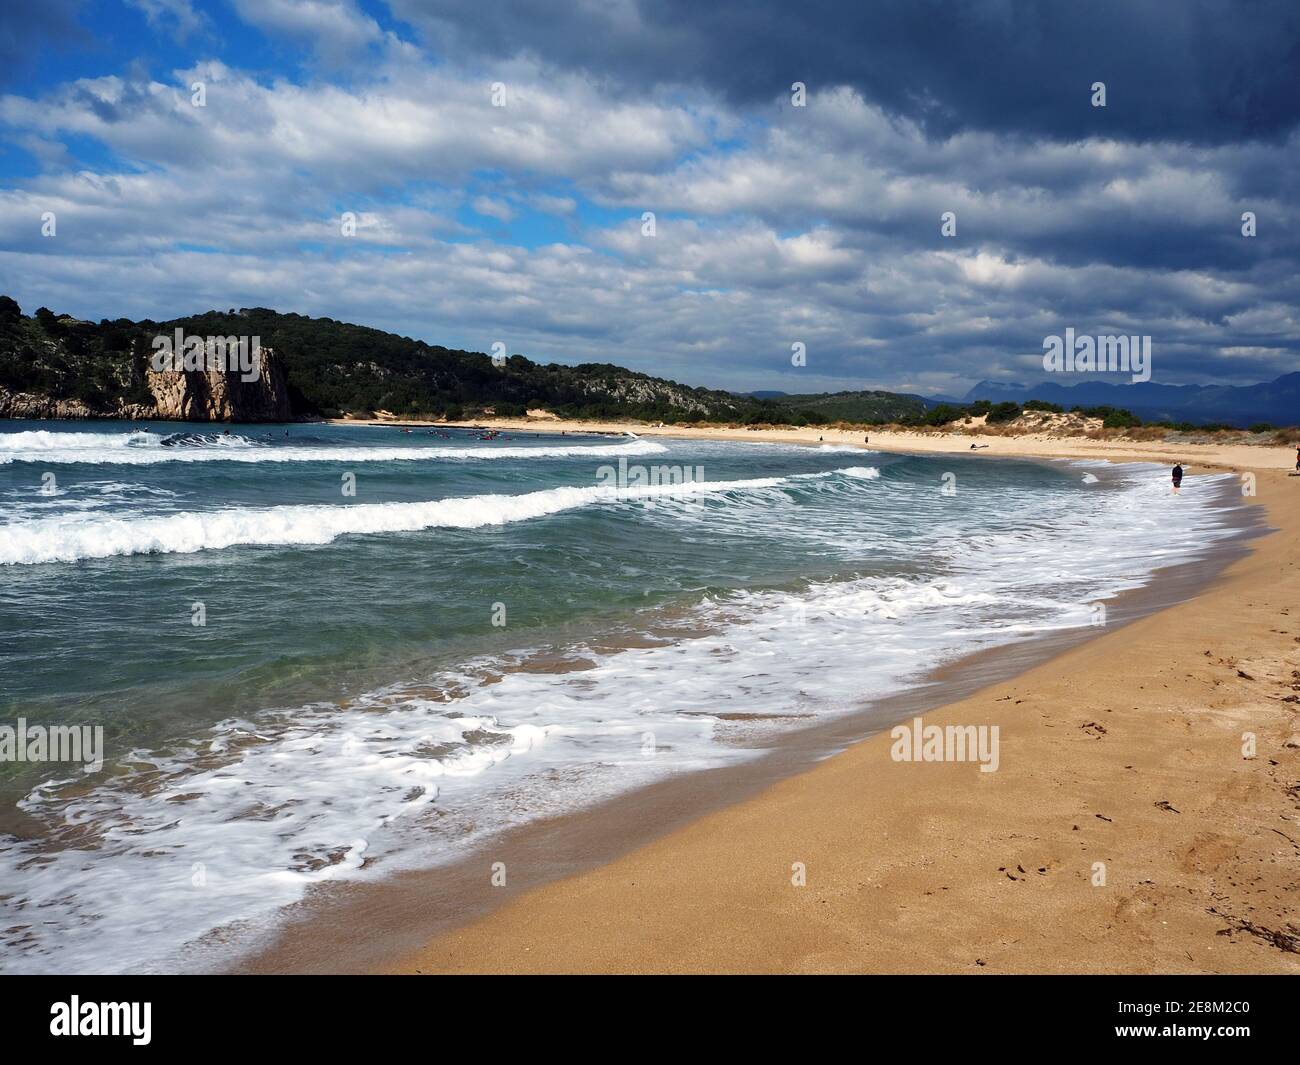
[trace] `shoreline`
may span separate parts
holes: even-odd
[[[642,943],[621,950],[581,953],[593,901],[585,894],[597,883],[610,898],[598,908],[615,926],[645,924],[625,890],[609,892],[608,877],[647,876],[644,863],[662,852],[679,853],[706,825],[745,817],[756,806],[779,818],[770,798],[885,740],[887,735],[864,739],[864,716],[877,712],[877,732],[905,716],[904,709],[942,717],[956,704],[1049,668],[1061,657],[1115,636],[1127,620],[1119,606],[1104,634],[1073,631],[1065,641],[1033,640],[1029,648],[1000,648],[964,659],[938,672],[949,677],[885,701],[845,720],[809,730],[799,743],[782,736],[779,748],[753,765],[680,777],[595,807],[517,829],[449,866],[395,873],[381,882],[353,886],[302,905],[293,921],[268,947],[234,966],[237,971],[270,972],[301,971],[782,971],[742,963],[722,950],[708,955],[694,967],[669,962]],[[1176,602],[1180,592],[1161,581],[1131,593],[1140,622],[1169,614],[1168,602],[1150,603],[1156,584]],[[485,890],[491,856],[509,854],[508,867],[530,871],[515,876],[508,888]],[[511,947],[555,918],[568,926],[569,951],[552,936],[532,946]],[[1224,579],[1223,559],[1200,564],[1214,572],[1179,579],[1189,592],[1217,587]],[[709,913],[700,933],[738,918],[744,892],[735,892],[736,905]],[[362,942],[347,933],[359,926],[368,930]],[[967,767],[909,766],[919,772]],[[683,884],[654,894],[680,895]],[[739,439],[763,439],[756,433],[739,433]],[[481,950],[503,943],[491,956]]]
[[[437,937],[388,966],[391,972],[1070,972],[1113,973],[1300,972],[1300,934],[1293,904],[1300,854],[1300,716],[1292,699],[1300,685],[1300,627],[1290,619],[1300,582],[1295,546],[1300,507],[1284,476],[1263,470],[1258,495],[1273,529],[1194,598],[1096,637],[926,715],[927,724],[998,723],[1003,739],[1000,771],[982,775],[971,764],[894,762],[887,734],[875,736],[736,805],[709,813],[616,861],[530,891],[474,923]],[[795,861],[807,867],[807,887],[790,884]],[[1243,758],[1243,734],[1255,734],[1257,757]]]
[[[496,429],[511,432],[616,435],[811,445],[855,446],[861,450],[919,454],[970,454],[982,457],[1029,457],[1084,460],[1174,462],[1194,457],[1197,461],[1184,464],[1190,472],[1206,469],[1230,470],[1293,469],[1295,455],[1292,446],[1233,443],[1180,443],[1091,438],[1040,433],[1004,435],[957,431],[848,431],[813,426],[757,429],[637,424],[625,421],[495,418],[485,422],[441,422],[389,419],[326,419],[322,424],[404,428]],[[972,453],[971,443],[982,445]]]

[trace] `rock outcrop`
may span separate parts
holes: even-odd
[[[157,405],[152,417],[165,420],[262,422],[269,421],[289,421],[293,418],[284,371],[273,349],[264,347],[260,350],[259,375],[255,380],[244,381],[239,373],[216,370],[197,371],[147,370],[146,383]]]
[[[12,392],[0,387],[0,418],[25,419],[81,419],[95,416],[88,406],[79,400],[71,399],[59,399],[22,392]]]
[[[689,386],[604,363],[570,365],[535,363],[517,353],[500,360],[482,353],[448,348],[362,326],[257,307],[210,311],[164,321],[103,318],[97,322],[41,308],[27,316],[15,300],[0,294],[0,385],[6,417],[170,419],[196,422],[289,420],[346,415],[367,417],[384,410],[415,417],[479,418],[489,408],[500,418],[540,409],[566,417],[635,418],[654,421],[687,419],[753,423],[782,421],[789,410],[769,399]],[[264,341],[269,355],[253,381],[243,381],[236,367],[249,369],[244,344]],[[844,416],[826,409],[822,421]],[[921,400],[905,397],[919,411]],[[794,410],[802,425],[806,411]]]
[[[0,418],[44,420],[115,418],[140,421],[153,419],[204,422],[228,421],[241,422],[277,422],[294,420],[283,368],[272,350],[263,348],[258,379],[245,382],[239,374],[221,371],[146,371],[146,382],[154,403],[121,403],[113,409],[92,408],[81,400],[13,391],[0,387]]]

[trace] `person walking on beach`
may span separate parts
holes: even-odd
[[[1296,467],[1297,473],[1300,473],[1300,445],[1297,446]]]
[[[1181,463],[1174,465],[1172,473],[1173,494],[1180,494],[1180,489],[1184,471]]]

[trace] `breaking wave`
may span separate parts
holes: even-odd
[[[148,465],[169,462],[201,462],[208,461],[254,463],[333,462],[365,462],[606,457],[655,455],[667,450],[662,444],[636,438],[622,442],[584,445],[519,446],[308,446],[256,440],[242,435],[180,432],[164,436],[141,431],[114,434],[39,431],[0,434],[0,463]]]

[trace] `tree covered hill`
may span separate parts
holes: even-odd
[[[836,393],[774,396],[768,401],[788,412],[801,412],[805,415],[816,415],[818,421],[866,424],[900,423],[921,418],[932,404],[919,396],[881,391],[845,391]]]
[[[262,347],[271,348],[286,378],[290,406],[295,417],[367,415],[380,409],[397,415],[459,418],[491,407],[497,415],[517,415],[537,406],[572,417],[625,417],[649,420],[746,422],[808,420],[786,406],[716,390],[696,388],[603,363],[572,366],[535,363],[520,355],[511,355],[498,367],[486,354],[446,348],[362,326],[262,308],[217,311],[165,321],[116,319],[92,323],[41,309],[28,318],[9,297],[0,297],[0,390],[67,402],[93,416],[140,416],[151,401],[147,375],[154,337],[182,329],[187,336],[259,336]]]
[[[850,391],[826,394],[742,394],[689,386],[601,362],[571,366],[536,363],[516,353],[497,365],[486,354],[452,349],[358,325],[260,308],[210,312],[166,321],[116,319],[89,323],[42,308],[27,317],[13,299],[0,295],[0,417],[90,417],[261,420],[371,415],[378,410],[400,416],[452,420],[518,416],[535,407],[572,418],[744,424],[941,426],[973,415],[987,415],[990,424],[1012,422],[1025,406],[1058,411],[1061,406],[1037,401],[945,402],[883,391]],[[169,382],[150,369],[154,338],[179,329],[189,337],[257,337],[268,353],[263,378],[253,386],[206,380],[202,372],[173,373]],[[1129,411],[1106,405],[1091,410],[1116,429],[1141,424]]]

